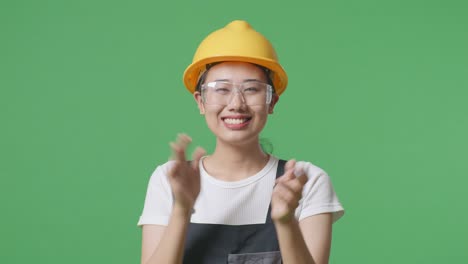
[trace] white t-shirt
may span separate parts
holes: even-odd
[[[217,179],[207,173],[203,166],[202,160],[200,160],[201,188],[200,193],[194,205],[194,212],[191,217],[191,223],[198,223],[236,225],[241,225],[265,223],[275,181],[278,158],[271,155],[269,161],[263,169],[254,175],[239,181],[230,182]],[[302,167],[309,179],[303,189],[302,198],[295,212],[295,216],[299,221],[307,217],[322,213],[333,212],[333,223],[344,215],[344,210],[337,197],[329,177],[325,171],[309,162],[298,161],[295,168]],[[149,181],[143,211],[137,224],[139,226],[146,224],[168,225],[170,215],[172,208],[173,199],[170,185],[167,178],[168,169],[173,165],[173,161],[169,161],[156,168]]]

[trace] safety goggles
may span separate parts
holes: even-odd
[[[220,105],[224,106],[229,104],[233,98],[239,94],[243,103],[250,106],[257,105],[262,105],[269,104],[272,98],[273,90],[272,86],[266,83],[255,81],[249,81],[241,83],[236,83],[225,81],[215,81],[213,82],[209,82],[201,85],[201,92],[203,103],[209,105]]]

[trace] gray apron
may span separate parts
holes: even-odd
[[[190,223],[188,229],[187,238],[185,244],[183,264],[239,264],[243,263],[248,264],[278,264],[282,263],[279,245],[274,224],[271,218],[271,203],[267,213],[266,222],[263,224],[253,224],[236,226],[232,225]],[[279,160],[276,176],[277,178],[283,175],[284,171],[285,160]]]

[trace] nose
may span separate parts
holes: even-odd
[[[234,89],[232,93],[228,103],[228,107],[232,109],[238,109],[246,106],[245,101],[245,100],[241,91],[238,90],[240,89]]]

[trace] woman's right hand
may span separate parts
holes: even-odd
[[[190,213],[192,209],[200,191],[200,179],[199,162],[201,157],[205,155],[205,150],[200,147],[197,147],[192,156],[192,161],[189,163],[185,158],[187,146],[191,143],[191,138],[185,134],[179,134],[177,138],[176,142],[171,142],[170,145],[173,153],[172,158],[175,161],[172,167],[168,172],[168,179],[171,186],[174,201],[173,206],[173,210],[180,210],[184,212]]]

